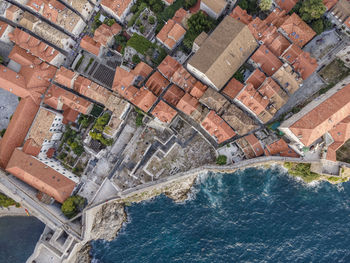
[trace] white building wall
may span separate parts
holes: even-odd
[[[210,17],[214,18],[215,20],[219,18],[222,13],[223,13],[224,9],[221,10],[220,13],[216,13],[210,8],[202,2],[201,1],[200,8],[200,9],[207,13]]]
[[[198,79],[207,85],[217,90],[219,90],[209,78],[202,72],[196,69],[196,68],[189,64],[187,64],[187,70],[191,73]]]
[[[2,36],[0,37],[0,41],[5,42],[5,43],[9,44],[11,43],[11,39],[10,41],[8,34],[12,32],[14,29],[14,27],[13,27],[9,25],[8,25]]]

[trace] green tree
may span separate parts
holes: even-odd
[[[311,22],[313,20],[321,18],[324,13],[325,13],[326,9],[325,5],[323,4],[322,0],[304,0],[299,10],[300,15],[303,20],[307,22]]]
[[[143,125],[143,121],[144,115],[142,112],[138,112],[137,116],[136,117],[136,126],[138,126],[138,127]]]
[[[72,218],[80,212],[82,211],[86,203],[86,199],[78,195],[74,195],[76,196],[72,196],[66,199],[62,205],[61,208],[62,213],[68,218]]]
[[[132,61],[135,65],[136,64],[140,63],[141,61],[140,57],[136,54],[134,56],[133,54]]]
[[[0,64],[2,64],[4,60],[2,56],[0,56]]]
[[[0,194],[0,207],[7,207],[16,205],[14,206],[18,207],[20,205],[12,199],[5,195],[1,193]]]
[[[6,131],[6,129],[2,129],[0,132],[0,137],[3,137]]]
[[[185,4],[184,5],[185,9],[188,9],[195,5],[197,2],[197,0],[185,0]]]
[[[148,19],[148,21],[151,25],[155,24],[155,17],[154,16],[150,16]]]
[[[139,28],[142,24],[142,23],[140,19],[139,18],[136,22],[136,24]]]
[[[139,30],[141,31],[139,32],[143,34],[145,31],[145,27],[142,25],[141,25]]]
[[[248,1],[246,0],[243,0],[239,1],[238,5],[244,10],[247,10],[248,8]]]
[[[260,0],[259,5],[259,6],[262,11],[267,11],[271,9],[272,5],[272,0]]]
[[[318,20],[314,20],[311,24],[312,29],[318,34],[321,34],[324,30],[324,24],[322,19],[316,19]]]
[[[216,164],[221,165],[225,165],[227,162],[227,157],[224,155],[219,155],[216,160]]]

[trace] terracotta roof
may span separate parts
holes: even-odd
[[[258,91],[265,97],[269,99],[270,103],[272,103],[275,109],[279,109],[288,101],[289,97],[281,88],[272,78],[268,77],[259,88]]]
[[[74,90],[88,98],[89,98],[100,103],[101,104],[105,105],[109,97],[111,96],[112,92],[107,89],[88,79],[82,76],[79,76],[75,81],[74,86]]]
[[[295,6],[298,1],[296,0],[277,0],[276,3],[279,7],[287,12],[290,12],[294,6]]]
[[[265,81],[266,77],[266,76],[263,72],[258,69],[255,69],[251,75],[250,75],[246,81],[247,85],[249,83],[253,85],[255,89],[258,89],[263,82]]]
[[[181,111],[188,115],[190,115],[196,110],[199,105],[199,101],[195,98],[190,95],[191,94],[185,93],[185,95],[181,98],[179,102],[177,103],[176,108]]]
[[[74,81],[78,74],[77,73],[62,66],[61,66],[59,70],[57,71],[55,76],[54,81],[64,86],[69,88],[73,88]]]
[[[79,114],[79,112],[70,108],[67,106],[65,108],[64,106],[63,119],[62,123],[66,125],[71,122],[75,122],[76,121]]]
[[[162,76],[157,70],[156,72],[151,75],[147,81],[145,86],[150,90],[157,96],[159,96],[162,92],[170,83],[167,79]]]
[[[92,108],[93,105],[94,104],[70,92],[55,85],[51,85],[46,94],[44,99],[44,103],[57,110],[62,110],[64,104],[74,110],[84,114],[89,114]]]
[[[12,174],[16,177],[40,191],[54,198],[58,202],[62,203],[70,196],[72,192],[75,187],[75,183],[60,173],[49,167],[35,158],[31,156],[26,154],[20,150],[16,149],[13,154],[6,168],[7,171]]]
[[[302,47],[312,39],[316,34],[296,13],[293,13],[280,27],[288,36],[291,41],[296,44],[300,47]]]
[[[162,42],[165,46],[171,50],[175,47],[175,46],[184,36],[186,32],[186,30],[179,24],[174,21],[174,20],[171,19],[167,21],[167,22],[156,36],[158,40],[158,41]]]
[[[127,9],[130,4],[133,1],[131,0],[102,0],[101,5],[104,6],[105,6],[110,9],[113,10],[118,17],[121,17]]]
[[[204,94],[208,87],[199,81],[197,81],[194,85],[190,92],[190,95],[198,99],[200,99]]]
[[[329,132],[334,141],[332,144],[327,147],[327,150],[326,159],[332,161],[336,161],[336,152],[346,141],[350,139],[350,116],[348,116],[339,123],[331,130]]]
[[[206,131],[212,136],[214,136],[219,144],[235,136],[236,135],[235,133],[227,123],[218,115],[212,110],[203,121],[201,124]]]
[[[157,97],[150,91],[143,87],[141,89],[137,91],[136,95],[134,97],[133,101],[131,101],[132,103],[145,112],[148,112],[156,101],[157,99]]]
[[[138,89],[134,86],[130,86],[126,88],[125,89],[122,95],[122,96],[131,102],[133,102],[134,99],[137,95]]]
[[[190,92],[197,81],[197,79],[195,78],[181,65],[174,73],[170,80],[178,86],[185,90],[186,92]]]
[[[84,49],[90,53],[94,54],[94,55],[98,56],[100,51],[101,43],[96,42],[94,39],[87,35],[85,35],[82,39],[80,43],[80,47]]]
[[[310,111],[306,113],[294,123],[289,127],[290,131],[306,146],[309,146],[315,141],[327,132],[344,119],[350,114],[350,84],[341,89],[314,108]]]
[[[317,60],[315,58],[311,57],[310,53],[306,52],[303,51],[297,58],[293,64],[292,64],[294,68],[300,75],[304,80],[308,78],[311,74],[315,72],[318,66]]]
[[[285,37],[280,34],[271,42],[271,43],[266,46],[271,50],[271,51],[274,55],[278,57],[282,55],[282,54],[291,44]]]
[[[181,8],[177,10],[174,15],[172,19],[173,20],[178,23],[181,24],[182,24],[182,23],[184,19],[187,15],[188,13],[185,9]]]
[[[244,10],[239,6],[237,5],[233,10],[230,16],[243,23],[247,25],[253,20],[252,16],[249,15],[246,10]]]
[[[229,16],[226,16],[223,20],[203,43],[198,51],[189,60],[188,65],[193,67],[198,71],[204,74],[217,89],[221,89],[231,78],[233,75],[239,68],[250,56],[257,46],[257,43],[247,26],[240,22]],[[226,33],[230,31],[230,35]]]
[[[290,65],[283,65],[279,70],[275,72],[275,73],[272,77],[278,82],[280,86],[289,92],[289,94],[292,94],[300,88],[303,82],[302,78],[296,73]]]
[[[170,79],[178,68],[182,65],[172,57],[168,55],[165,58],[157,68],[159,72],[161,72],[163,76],[170,80]]]
[[[339,1],[337,0],[323,0],[323,4],[326,6],[327,10],[329,10]]]
[[[258,17],[255,17],[248,25],[249,30],[250,30],[253,35],[255,39],[260,40],[262,36],[263,33],[267,30],[268,30],[268,25],[264,22]]]
[[[264,153],[261,143],[256,137],[254,134],[251,134],[244,137],[246,140],[250,145],[254,152],[256,157],[263,155]]]
[[[151,113],[157,118],[161,121],[166,123],[170,123],[177,114],[177,111],[175,110],[166,103],[163,101],[159,101],[159,102],[152,111]]]
[[[15,13],[20,11],[21,13],[21,9],[14,5],[11,5],[10,7],[6,9],[6,18],[12,21],[14,20],[14,15]]]
[[[39,105],[34,102],[30,97],[21,99],[15,111],[3,137],[0,142],[0,167],[5,168],[14,150],[18,147],[22,146],[24,140],[35,117],[35,116],[39,109]]]
[[[348,0],[338,0],[337,2],[330,11],[341,23],[345,23],[346,22],[350,15],[350,4]]]
[[[265,109],[269,103],[269,100],[264,98],[263,97],[262,95],[258,93],[258,91],[254,88],[252,84],[248,83],[245,87],[238,95],[236,98],[238,100],[242,103],[254,113],[257,115],[261,114]]]
[[[299,157],[299,156],[295,151],[290,148],[289,147],[287,143],[282,139],[279,140],[269,145],[266,145],[266,150],[267,150],[269,154],[267,155],[277,155],[287,157]]]
[[[119,94],[123,96],[124,90],[128,87],[132,85],[133,85],[135,78],[136,77],[132,71],[129,71],[124,68],[120,67],[117,67],[116,70],[112,87],[113,91],[115,91],[119,93]]]
[[[303,52],[297,45],[293,44],[291,46],[284,51],[282,55],[282,59],[286,61],[290,64],[293,64],[296,60],[299,55]]]
[[[234,99],[239,92],[243,89],[244,85],[244,84],[237,80],[238,79],[232,78],[223,90],[223,93],[229,97],[230,99]]]
[[[104,46],[107,46],[108,43],[113,36],[118,34],[122,31],[122,27],[117,23],[115,23],[111,26],[104,24],[101,25],[95,30],[93,40],[94,40]]]
[[[227,6],[227,2],[224,0],[201,0],[201,5],[202,3],[204,4],[215,13],[217,14],[217,15],[221,13],[223,9]]]
[[[218,92],[211,88],[208,88],[200,99],[199,101],[203,104],[207,106],[208,108],[213,110],[219,113],[219,112],[223,111],[228,104],[230,104],[228,100],[222,95]]]
[[[30,138],[26,140],[23,146],[23,147],[22,151],[27,154],[29,155],[36,156],[40,153],[41,147],[41,145],[39,145],[32,139]]]
[[[285,10],[281,10],[277,8],[275,8],[268,16],[264,21],[264,23],[268,25],[272,25],[278,28],[280,27],[289,16]]]
[[[185,93],[183,90],[175,85],[171,85],[170,87],[163,96],[163,99],[170,104],[174,106],[178,105],[177,104],[184,95]]]
[[[138,76],[142,76],[140,77],[145,78],[149,76],[153,70],[152,67],[151,67],[145,63],[141,61],[141,62],[137,64],[133,71],[134,75]]]
[[[252,55],[251,60],[257,64],[262,70],[264,72],[269,76],[273,75],[282,65],[282,63],[265,45],[261,45],[257,51]]]

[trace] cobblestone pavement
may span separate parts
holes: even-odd
[[[13,114],[18,104],[18,100],[17,96],[14,95],[9,92],[4,90],[5,89],[0,89],[0,130],[5,129],[6,129],[9,123],[11,115]]]

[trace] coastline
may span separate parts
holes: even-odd
[[[28,216],[24,208],[22,207],[16,208],[18,207],[12,206],[7,208],[1,207],[0,210],[0,219],[1,217],[14,216]]]

